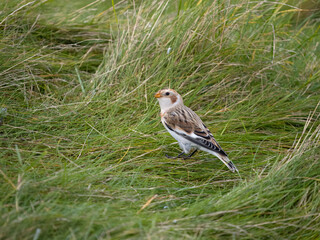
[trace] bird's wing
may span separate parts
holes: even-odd
[[[227,157],[227,155],[222,149],[209,130],[203,123],[198,115],[190,109],[186,107],[181,108],[177,108],[170,111],[164,114],[163,119],[164,123],[169,129],[173,131],[179,135],[192,142],[209,150],[213,151],[222,155]]]

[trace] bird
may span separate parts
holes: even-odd
[[[210,131],[194,111],[184,105],[181,95],[173,89],[163,89],[158,91],[155,95],[159,103],[161,110],[160,114],[162,123],[168,132],[177,140],[182,151],[178,156],[174,157],[166,155],[167,158],[177,159],[181,157],[185,159],[190,157],[199,150],[205,151],[217,157],[233,172],[238,172],[238,170],[228,156],[215,139]],[[186,156],[193,148],[195,150]]]

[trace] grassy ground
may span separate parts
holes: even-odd
[[[260,239],[319,239],[320,233],[319,139],[320,51],[319,17],[310,1],[301,6],[296,1],[262,2],[232,1],[157,1],[146,3],[131,2],[77,1],[5,1],[0,2],[0,195],[0,239]],[[179,154],[179,147],[164,129],[159,118],[159,106],[153,96],[156,91],[166,87],[175,88],[184,98],[185,103],[200,115],[239,170],[239,175],[231,173],[220,161],[205,153],[198,153],[192,160],[168,160],[163,154]]]

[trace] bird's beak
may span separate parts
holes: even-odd
[[[159,92],[158,91],[155,95],[155,98],[160,98],[161,96]]]

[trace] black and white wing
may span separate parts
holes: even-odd
[[[202,149],[216,156],[232,171],[238,171],[234,164],[232,162],[215,139],[212,134],[209,130],[203,123],[197,114],[187,107],[183,106],[184,107],[176,108],[164,114],[163,121],[167,128],[196,145]]]

